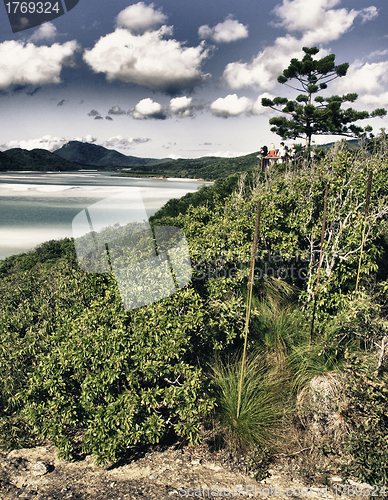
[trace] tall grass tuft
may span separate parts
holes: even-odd
[[[282,415],[282,395],[286,388],[285,382],[279,374],[275,377],[262,354],[255,352],[246,356],[239,412],[237,412],[238,402],[238,396],[240,388],[240,369],[243,355],[235,356],[226,362],[217,360],[211,368],[211,374],[216,400],[216,418],[220,425],[225,441],[232,447],[239,449],[245,449],[251,446],[263,446],[269,443],[274,437],[274,431],[278,424]]]

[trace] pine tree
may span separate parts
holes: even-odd
[[[268,121],[272,126],[271,131],[281,136],[284,140],[302,138],[306,140],[306,149],[310,148],[312,135],[340,135],[354,138],[363,137],[373,137],[371,125],[363,128],[353,123],[367,118],[385,116],[388,112],[383,108],[378,108],[370,113],[366,111],[358,111],[351,108],[341,109],[343,103],[356,101],[359,96],[355,93],[351,93],[341,96],[335,95],[330,97],[314,96],[328,87],[328,83],[339,77],[346,76],[349,64],[345,63],[335,66],[335,55],[331,54],[319,60],[313,58],[320,50],[315,47],[311,48],[303,47],[305,54],[302,60],[292,59],[289,65],[278,78],[278,82],[286,85],[302,93],[297,96],[294,101],[283,97],[277,97],[272,100],[267,98],[262,98],[262,105],[283,113],[289,116],[273,117]],[[288,82],[294,80],[298,82],[292,85]]]

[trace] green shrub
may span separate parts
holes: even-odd
[[[378,376],[373,372],[376,368],[376,359],[371,360],[373,364],[362,360],[356,354],[348,357],[347,370],[349,377],[346,393],[349,403],[342,413],[351,430],[344,444],[347,457],[342,467],[342,472],[345,477],[352,477],[372,485],[385,485],[388,480],[388,377],[386,372]]]

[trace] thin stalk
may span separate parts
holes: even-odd
[[[311,329],[310,334],[309,345],[311,348],[313,334],[314,330],[314,324],[316,311],[316,307],[318,295],[319,280],[320,276],[320,272],[323,256],[324,237],[326,225],[327,201],[329,184],[327,184],[325,190],[324,205],[322,225],[321,235],[320,252],[319,263],[317,277],[316,287],[314,301]]]
[[[372,176],[373,174],[371,170],[369,172],[366,197],[365,206],[363,225],[362,234],[362,238],[360,254],[358,268],[356,283],[356,289],[355,287],[356,292],[358,291],[359,279],[362,259],[363,253],[365,235],[366,225],[366,221],[369,209],[371,189],[372,183]]]
[[[248,285],[247,306],[245,318],[244,337],[244,346],[243,355],[241,363],[240,381],[238,391],[237,414],[237,419],[240,415],[241,399],[242,388],[244,377],[245,368],[247,356],[248,331],[249,323],[249,319],[251,314],[252,298],[252,286],[253,278],[255,267],[256,256],[257,250],[257,242],[259,238],[260,225],[261,203],[260,199],[257,204],[256,218],[255,227],[255,233],[253,239],[251,257],[251,263],[249,271]]]
[[[252,297],[252,286],[257,249],[257,245],[259,232],[261,209],[261,200],[259,200],[257,208],[255,226],[254,238],[252,246],[250,268],[249,276],[248,281],[248,288],[247,303],[245,323],[244,334],[244,345],[240,376],[238,397],[237,414],[237,420],[240,414],[241,400],[242,388],[246,362],[246,356],[247,344],[249,321],[251,309]]]

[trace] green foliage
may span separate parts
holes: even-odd
[[[347,455],[347,459],[342,468],[342,472],[345,477],[354,477],[371,485],[386,485],[388,477],[388,378],[386,373],[378,376],[374,373],[377,361],[373,359],[375,366],[371,365],[367,360],[363,360],[357,355],[349,356],[347,370],[349,377],[346,394],[349,399],[349,405],[342,413],[351,430],[345,444],[345,451]]]
[[[4,447],[23,446],[28,440],[38,437],[51,439],[58,448],[59,455],[69,460],[77,446],[73,431],[81,431],[83,452],[94,454],[98,463],[113,460],[128,447],[136,444],[157,443],[171,433],[194,443],[198,441],[201,418],[213,408],[213,402],[205,392],[205,382],[201,366],[212,352],[234,342],[239,333],[241,303],[237,298],[224,305],[226,286],[210,286],[203,298],[191,285],[157,303],[129,312],[124,310],[113,276],[83,272],[76,262],[73,249],[67,240],[62,242],[49,242],[30,254],[7,260],[4,264],[0,289],[3,298],[0,310],[0,401],[2,410],[0,425],[4,433],[0,444]],[[234,287],[228,287],[228,295]]]
[[[37,428],[39,435],[52,439],[64,457],[69,458],[74,447],[69,431],[74,428],[86,429],[82,444],[83,452],[95,454],[98,460],[104,462],[115,459],[118,453],[133,445],[159,442],[170,429],[193,442],[197,441],[200,423],[200,416],[212,408],[212,403],[203,393],[201,369],[190,364],[190,337],[201,330],[203,317],[198,298],[193,290],[185,289],[171,297],[154,305],[135,310],[131,318],[123,309],[117,290],[108,283],[93,298],[88,308],[74,316],[73,311],[63,311],[60,323],[48,340],[51,352],[43,352],[37,358],[37,365],[29,381],[28,388],[21,396],[25,399],[24,416]]]
[[[0,263],[0,426],[2,447],[24,446],[31,439],[44,436],[53,440],[62,456],[70,459],[76,447],[75,431],[82,437],[82,451],[94,454],[98,462],[114,461],[126,448],[138,444],[159,442],[170,434],[196,443],[201,422],[217,403],[216,413],[232,443],[243,447],[253,443],[263,447],[274,428],[274,416],[280,415],[279,394],[285,402],[292,392],[308,383],[314,375],[342,367],[345,352],[369,351],[385,332],[384,311],[387,301],[386,264],[388,252],[387,223],[388,208],[387,159],[364,151],[347,151],[338,146],[322,160],[302,170],[263,173],[255,169],[239,176],[235,175],[168,204],[152,218],[153,226],[167,225],[181,227],[187,239],[194,274],[191,282],[177,293],[151,305],[129,311],[124,310],[114,275],[85,273],[77,263],[72,240],[50,241],[28,254],[11,257]],[[232,355],[242,348],[246,289],[258,198],[262,207],[254,283],[254,292],[248,344],[249,356],[244,384],[243,411],[237,420],[237,393],[241,366]],[[329,184],[327,220],[317,307],[315,337],[309,346],[309,329],[317,274],[324,192]],[[371,169],[373,177],[360,277],[360,293],[354,293],[361,241],[367,178]],[[213,393],[209,388],[209,366],[215,358],[219,360],[213,367]],[[132,257],[131,248],[122,250],[123,264]],[[135,253],[144,254],[141,239]]]
[[[320,51],[315,47],[311,48],[303,47],[305,55],[301,61],[295,58],[291,60],[289,67],[284,70],[282,75],[278,77],[278,82],[303,93],[298,95],[294,101],[278,97],[272,100],[267,98],[262,98],[262,105],[280,111],[289,117],[284,116],[271,118],[269,122],[274,126],[270,129],[284,139],[306,138],[306,148],[311,146],[311,137],[318,134],[335,135],[342,135],[352,137],[362,137],[372,130],[370,126],[363,128],[353,123],[367,118],[386,115],[386,110],[381,108],[375,110],[371,113],[364,111],[358,111],[351,108],[341,109],[342,103],[353,102],[359,97],[354,92],[341,96],[336,95],[329,97],[316,96],[314,100],[315,104],[311,103],[313,96],[327,88],[327,83],[335,79],[346,75],[349,65],[346,63],[335,66],[335,55],[331,54],[319,60],[312,58]],[[298,80],[296,84],[289,84],[289,80]]]
[[[222,432],[230,445],[240,448],[245,448],[249,446],[264,446],[270,442],[275,428],[282,413],[282,407],[280,403],[285,387],[280,377],[274,378],[263,356],[258,353],[250,353],[246,360],[246,367],[243,380],[240,412],[237,418],[237,408],[240,378],[241,356],[236,356],[225,363],[218,359],[211,367],[211,374],[216,403],[216,416],[222,427]]]

